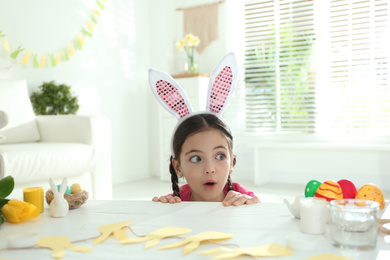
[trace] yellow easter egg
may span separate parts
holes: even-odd
[[[328,180],[320,185],[316,191],[314,196],[320,198],[325,198],[327,201],[328,202],[335,199],[342,199],[343,197],[343,195],[341,187],[337,182]]]
[[[370,200],[378,202],[379,204],[380,209],[383,210],[385,205],[384,197],[382,192],[381,191],[376,185],[372,184],[366,184],[360,188],[357,192],[355,198],[355,199],[359,199]]]
[[[71,185],[72,194],[77,193],[83,191],[81,185],[82,184],[76,183],[75,183]]]

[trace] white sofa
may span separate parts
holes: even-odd
[[[68,184],[79,183],[89,192],[91,199],[112,199],[111,155],[110,148],[110,122],[105,116],[78,116],[70,115],[38,116],[34,115],[28,94],[26,82],[22,80],[0,80],[0,110],[7,112],[9,121],[7,126],[0,130],[0,154],[0,178],[10,175],[15,179],[15,188],[9,198],[22,198],[23,194],[22,190],[26,187],[43,186],[45,190],[49,189],[49,178],[53,178],[58,185],[65,175],[68,179]]]

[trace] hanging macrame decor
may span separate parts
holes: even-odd
[[[85,37],[92,37],[93,32],[100,16],[105,7],[106,0],[97,0],[96,6],[92,8],[91,13],[91,17],[85,23],[80,31],[74,37],[67,46],[66,46],[61,50],[55,52],[38,55],[38,53],[33,51],[26,47],[19,45],[12,46],[9,42],[6,34],[0,27],[0,44],[0,48],[3,47],[8,53],[9,51],[11,59],[16,59],[20,55],[23,57],[21,61],[21,65],[27,65],[32,61],[33,66],[37,68],[45,68],[48,62],[53,68],[62,61],[66,61],[70,59],[76,52],[76,50],[82,50],[85,44],[86,44]]]

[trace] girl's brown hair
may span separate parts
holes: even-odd
[[[233,138],[232,133],[228,125],[218,117],[216,115],[208,113],[202,113],[190,117],[183,121],[177,128],[174,134],[173,139],[172,145],[173,151],[173,155],[170,159],[170,164],[169,168],[171,176],[173,195],[180,197],[180,188],[178,182],[178,177],[176,172],[173,166],[172,159],[179,160],[180,154],[181,154],[182,146],[187,138],[191,135],[212,128],[219,130],[227,139],[231,154],[233,150]],[[227,184],[229,190],[233,190],[233,187],[230,175],[229,173]],[[233,161],[233,165],[237,164],[236,163],[236,159],[234,155]]]

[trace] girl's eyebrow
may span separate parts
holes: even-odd
[[[185,156],[191,153],[203,153],[199,150],[192,149],[194,150],[191,150],[186,153],[185,152]]]
[[[221,145],[217,146],[214,148],[214,150],[219,149],[223,149],[227,150],[227,148],[225,146]]]
[[[185,152],[185,156],[191,153],[203,153],[203,152],[199,150],[194,149],[192,150],[191,150],[186,153]],[[213,149],[215,150],[220,149],[228,150],[225,146],[221,145],[217,146]]]

